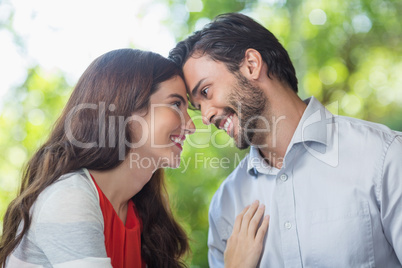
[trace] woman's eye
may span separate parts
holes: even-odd
[[[207,95],[209,88],[205,88],[201,90],[201,94],[204,96],[208,96]]]
[[[179,108],[181,105],[181,101],[177,101],[173,103],[173,106],[175,106]]]

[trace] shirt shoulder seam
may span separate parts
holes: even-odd
[[[395,135],[390,141],[386,143],[386,145],[384,149],[384,152],[382,156],[381,162],[381,169],[380,176],[379,180],[380,182],[379,186],[377,190],[377,197],[379,205],[381,206],[382,195],[382,191],[381,190],[383,186],[384,173],[385,165],[385,160],[387,156],[389,149],[391,145],[396,139],[398,136],[399,135]]]

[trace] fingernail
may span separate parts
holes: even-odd
[[[259,208],[261,209],[265,209],[265,205],[263,204],[261,204]]]
[[[256,200],[252,203],[254,204],[258,204],[259,202],[259,200]]]

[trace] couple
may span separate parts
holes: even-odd
[[[355,119],[332,115],[314,98],[303,101],[297,96],[297,81],[294,68],[286,51],[269,31],[246,16],[239,14],[224,14],[177,45],[168,56],[175,64],[154,53],[128,49],[109,52],[95,60],[83,74],[48,140],[30,160],[24,174],[20,195],[10,204],[5,217],[1,243],[0,264],[10,267],[72,266],[93,267],[183,267],[182,257],[188,250],[187,236],[170,212],[160,166],[138,169],[130,165],[130,154],[135,152],[143,158],[164,160],[164,166],[177,167],[185,135],[194,133],[194,126],[187,113],[187,93],[193,106],[201,110],[204,124],[214,124],[231,135],[240,149],[251,145],[250,153],[223,183],[214,196],[210,206],[209,261],[211,267],[402,267],[402,134],[384,126]]]

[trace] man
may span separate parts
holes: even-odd
[[[204,28],[178,44],[168,56],[182,67],[192,104],[202,112],[204,124],[214,124],[233,137],[238,148],[246,148],[251,145],[250,153],[222,184],[214,196],[210,205],[209,256],[210,267],[223,267],[223,254],[237,214],[256,199],[266,204],[266,214],[270,214],[270,224],[259,266],[270,267],[402,267],[402,133],[393,131],[382,125],[345,117],[332,115],[322,104],[313,97],[303,102],[297,95],[297,81],[294,68],[286,51],[270,32],[247,16],[239,14],[225,14],[218,17]]]

